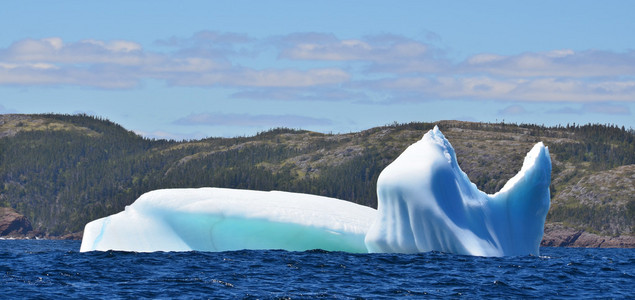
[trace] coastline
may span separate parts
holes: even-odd
[[[539,245],[543,247],[564,247],[587,248],[635,248],[635,235],[605,236],[587,232],[585,230],[568,227],[560,223],[545,223],[543,239]],[[24,239],[45,240],[82,240],[83,235],[83,231],[59,235],[50,235],[38,230],[34,230],[28,219],[14,210],[9,208],[0,208],[0,240]]]
[[[542,247],[586,248],[620,248],[631,249],[635,248],[635,236],[626,235],[618,236],[604,236],[586,232],[586,231],[566,227],[558,223],[554,224],[545,224],[545,233],[540,245]],[[35,234],[0,236],[0,240],[75,240],[82,241],[83,232],[77,232],[58,236]]]
[[[545,231],[540,245],[544,247],[569,247],[592,248],[635,248],[635,236],[631,235],[609,236],[605,236],[587,232],[584,230],[567,227],[559,223],[547,223],[545,226]]]

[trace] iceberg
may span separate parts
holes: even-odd
[[[122,212],[90,222],[85,227],[80,252],[114,250],[147,252],[156,251],[222,251],[248,249],[280,249],[294,251],[317,249],[352,252],[389,252],[410,253],[436,251],[483,256],[538,255],[545,219],[550,203],[549,189],[551,166],[548,150],[542,143],[537,143],[527,155],[520,171],[497,193],[489,195],[479,190],[459,167],[454,149],[436,126],[407,149],[380,174],[377,185],[378,210],[342,200],[305,194],[275,191],[270,192],[213,188],[156,190],[144,194]]]
[[[435,251],[481,256],[538,255],[545,220],[550,204],[549,188],[551,172],[551,163],[548,150],[541,142],[535,145],[526,156],[520,172],[509,180],[499,192],[489,195],[479,190],[468,178],[458,165],[454,149],[436,126],[419,141],[408,148],[380,174],[377,185],[378,201],[378,213],[375,221],[367,233],[365,240],[369,252],[396,252],[409,253]]]
[[[116,250],[144,252],[161,251],[225,251],[247,249],[281,249],[293,251],[320,249],[332,251],[367,252],[364,241],[365,235],[377,212],[373,209],[342,200],[305,194],[274,191],[270,192],[216,188],[199,188],[195,189],[168,189],[152,191],[142,195],[122,212],[90,222],[85,227],[80,252]]]

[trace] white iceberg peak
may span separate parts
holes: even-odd
[[[502,189],[498,193],[505,192],[513,187],[519,181],[527,177],[526,173],[532,170],[540,169],[543,173],[540,173],[542,180],[545,181],[550,182],[551,164],[548,148],[541,142],[536,143],[530,151],[529,151],[524,160],[520,171],[506,183]],[[545,166],[549,164],[549,168],[539,168],[539,166]]]
[[[488,195],[477,188],[457,164],[454,150],[436,126],[419,141],[408,148],[380,174],[377,185],[378,201],[378,216],[366,235],[366,245],[370,252],[413,252],[438,251],[481,256],[492,256],[538,254],[540,241],[542,237],[545,218],[549,207],[549,188],[551,165],[547,149],[542,143],[538,143],[528,154],[521,171],[509,181],[501,191],[493,195]]]

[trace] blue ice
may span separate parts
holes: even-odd
[[[479,190],[459,167],[454,149],[436,126],[420,140],[408,148],[380,174],[377,185],[378,210],[341,200],[305,194],[273,191],[269,192],[215,188],[157,190],[144,194],[122,212],[90,222],[86,225],[80,251],[94,251],[117,250],[146,252],[157,251],[222,251],[246,249],[283,249],[293,251],[316,249],[353,252],[389,252],[410,253],[434,251],[483,256],[538,255],[545,219],[550,203],[549,191],[551,163],[547,147],[540,143],[536,144],[527,155],[520,171],[497,193],[489,195]]]

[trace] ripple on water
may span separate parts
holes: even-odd
[[[141,253],[111,251],[84,253],[78,253],[79,243],[63,241],[10,241],[2,240],[0,246],[0,298],[32,297],[37,298],[71,297],[76,298],[205,298],[213,297],[254,299],[269,298],[354,298],[439,297],[464,296],[485,298],[500,297],[515,298],[540,297],[633,298],[635,254],[633,249],[582,249],[542,248],[542,256],[490,258],[454,255],[435,252],[416,254],[354,254],[316,250],[303,252],[271,251],[241,251],[214,253],[195,252]]]

